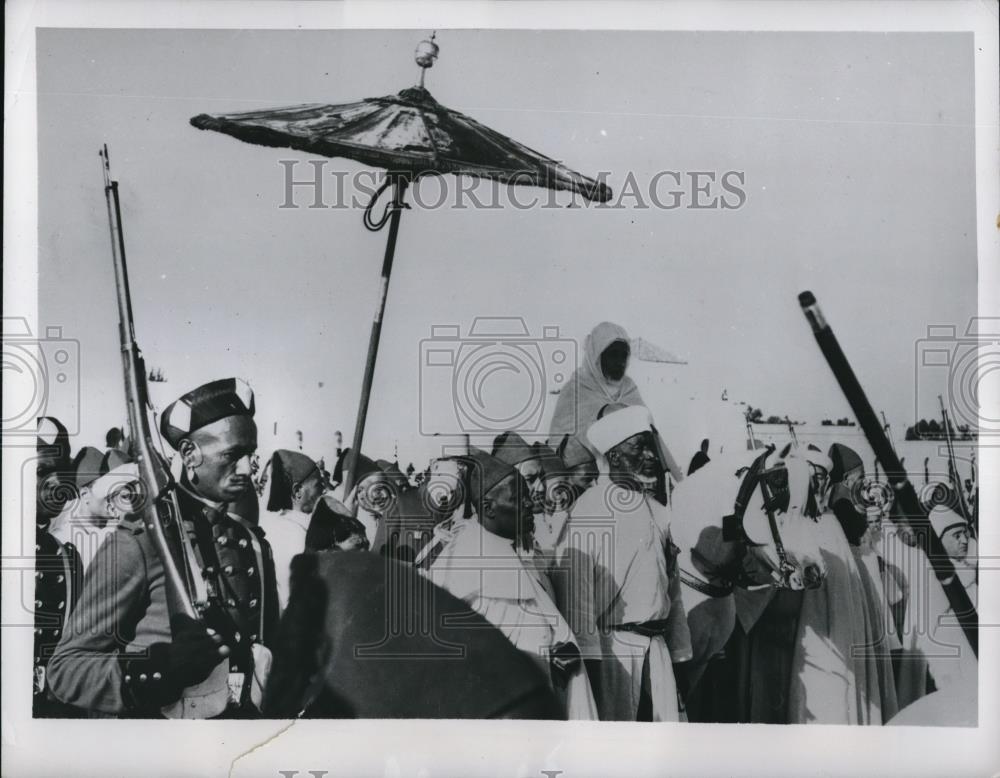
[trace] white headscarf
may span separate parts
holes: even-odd
[[[601,408],[610,403],[619,403],[627,405],[646,405],[635,383],[627,374],[617,381],[608,378],[603,372],[600,362],[601,356],[610,345],[621,340],[631,348],[629,335],[622,326],[609,322],[602,322],[595,327],[585,339],[583,361],[560,393],[550,429],[550,446],[557,445],[565,434],[584,433],[596,419]]]

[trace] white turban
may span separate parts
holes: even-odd
[[[929,511],[928,517],[936,533],[939,537],[943,537],[947,531],[957,526],[967,528],[968,524],[964,518],[953,510],[943,505],[938,505]]]
[[[594,422],[587,430],[587,437],[590,442],[601,454],[605,454],[616,445],[639,433],[653,431],[653,419],[648,409],[644,406],[634,405],[610,413]]]

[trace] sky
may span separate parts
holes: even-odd
[[[643,187],[660,171],[741,171],[747,200],[739,210],[626,208],[413,209],[403,212],[364,449],[372,456],[423,462],[439,443],[427,433],[456,431],[448,370],[420,367],[435,325],[457,325],[460,339],[445,338],[454,352],[476,317],[521,317],[533,338],[557,328],[571,361],[582,358],[583,337],[604,319],[684,357],[686,365],[633,365],[662,428],[683,417],[690,429],[713,426],[705,402],[721,395],[809,422],[850,415],[796,302],[799,291],[813,290],[871,400],[900,431],[920,416],[935,417],[944,370],[915,367],[929,325],[954,324],[961,334],[976,310],[975,157],[971,34],[504,31],[438,30],[440,57],[425,83],[437,100],[589,176],[604,171],[617,194],[630,175]],[[412,54],[422,35],[415,31],[46,30],[38,36],[39,321],[79,344],[78,380],[50,391],[49,412],[81,420],[77,445],[102,442],[105,429],[125,420],[112,269],[98,149],[107,142],[121,195],[137,336],[149,365],[163,369],[168,383],[152,385],[159,408],[201,382],[232,375],[244,376],[256,390],[261,450],[294,444],[299,429],[307,453],[330,455],[335,429],[351,438],[386,234],[365,231],[359,209],[305,208],[284,208],[283,160],[298,160],[297,176],[308,174],[307,154],[254,146],[189,126],[190,116],[311,103],[341,103],[398,92],[419,78]],[[484,403],[504,403],[519,391],[516,377],[500,374],[484,391]],[[353,161],[329,160],[326,170],[363,171]],[[556,370],[548,365],[543,380],[551,390]],[[419,191],[434,200],[436,183]],[[542,426],[555,397],[547,394]]]

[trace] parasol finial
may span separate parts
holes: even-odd
[[[416,62],[421,69],[420,74],[419,86],[423,89],[424,83],[424,79],[427,69],[432,67],[439,54],[439,46],[434,42],[436,38],[436,31],[434,31],[429,39],[422,40],[416,48],[414,56]]]

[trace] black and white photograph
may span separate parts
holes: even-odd
[[[8,4],[3,345],[3,775],[410,776],[803,775],[988,775],[1000,770],[996,696],[997,473],[1000,467],[997,4],[993,3],[622,3],[372,3],[93,3]]]

